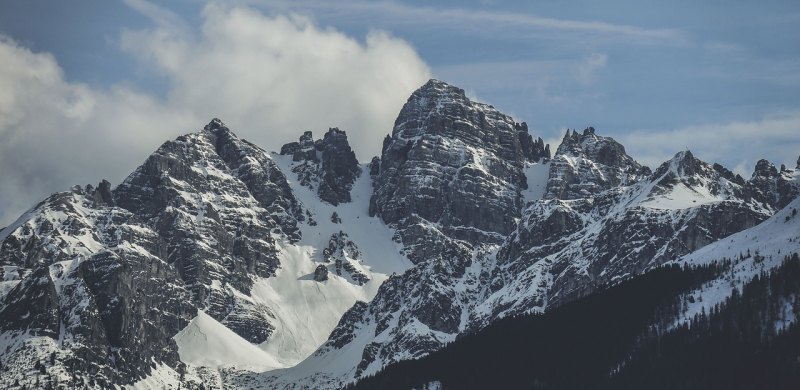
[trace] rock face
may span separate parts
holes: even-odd
[[[114,191],[115,204],[134,213],[142,223],[153,227],[166,244],[164,260],[175,266],[186,285],[190,286],[195,304],[217,320],[250,342],[257,343],[264,342],[270,333],[270,314],[261,307],[241,298],[241,293],[248,296],[254,276],[268,277],[273,275],[279,265],[276,242],[271,233],[283,234],[290,240],[298,240],[297,220],[304,218],[283,174],[261,149],[238,138],[216,118],[201,131],[165,143],[154,153]]]
[[[614,187],[630,185],[651,174],[649,168],[642,166],[625,153],[625,148],[610,137],[603,137],[596,135],[594,127],[589,127],[580,134],[575,131],[567,131],[551,163],[550,173],[545,198],[552,199],[577,199],[591,196]]]
[[[328,271],[326,266],[324,265],[319,265],[316,269],[314,273],[314,280],[318,282],[322,282],[328,280]]]
[[[374,192],[371,202],[370,213],[381,217],[384,222],[398,227],[401,240],[409,248],[412,261],[419,262],[445,250],[453,249],[461,244],[442,241],[443,237],[476,243],[500,242],[506,234],[512,230],[521,210],[520,190],[527,185],[522,170],[526,161],[546,157],[542,139],[533,142],[525,125],[518,125],[508,116],[485,104],[470,101],[462,90],[437,80],[431,80],[411,95],[398,116],[392,134],[385,139],[378,169]]]
[[[273,156],[236,136],[216,118],[201,131],[166,142],[114,190],[107,181],[50,196],[7,228],[0,230],[0,320],[0,364],[13,369],[0,376],[0,387],[13,385],[11,378],[38,378],[40,388],[56,382],[68,387],[128,385],[164,364],[177,377],[187,371],[216,387],[339,388],[352,379],[374,373],[388,363],[422,356],[506,316],[548,310],[688,254],[767,219],[800,195],[800,172],[761,161],[748,181],[718,164],[709,165],[685,150],[651,172],[626,154],[624,146],[588,128],[581,133],[569,131],[553,156],[541,138],[533,139],[526,126],[488,105],[470,101],[461,89],[433,79],[408,98],[380,155],[361,168],[342,131],[332,128],[318,141],[308,132],[280,149],[283,156]],[[181,340],[235,340],[252,352],[293,351],[283,356],[296,362],[316,351],[294,368],[249,374],[244,367],[212,369],[194,367],[174,338],[177,332],[190,328]],[[531,185],[544,190],[532,196]],[[287,366],[276,361],[269,369]]]
[[[500,318],[552,308],[591,293],[603,285],[634,276],[761,222],[774,213],[779,201],[769,197],[754,195],[754,187],[763,188],[760,177],[746,181],[720,166],[713,166],[699,160],[687,151],[662,164],[654,173],[634,161],[617,142],[588,128],[583,134],[570,133],[553,157],[547,182],[548,195],[529,204],[508,239],[498,246],[487,245],[479,249],[434,230],[419,230],[418,250],[430,247],[438,256],[384,282],[375,298],[364,306],[355,307],[345,315],[326,343],[308,362],[315,365],[343,353],[356,353],[362,358],[346,375],[330,373],[322,382],[315,378],[308,383],[345,383],[351,378],[371,374],[391,362],[419,357],[436,350],[462,334],[478,330]],[[797,173],[785,171],[786,187],[798,189]],[[381,175],[387,172],[383,168],[390,157],[383,153]],[[768,183],[776,183],[776,175],[766,175]],[[442,242],[459,244],[447,248]]]
[[[90,373],[99,386],[109,386],[113,383],[126,383],[149,373],[152,360],[179,367],[177,348],[171,337],[196,314],[189,292],[173,268],[165,262],[166,244],[154,230],[137,222],[130,212],[113,206],[105,182],[96,187],[75,188],[70,192],[54,194],[36,207],[23,219],[3,232],[0,260],[5,269],[14,269],[21,280],[0,300],[0,330],[17,336],[17,342],[28,347],[15,349],[2,360],[22,370],[46,359],[48,376],[56,376],[75,372]],[[50,342],[27,340],[26,335],[46,336]],[[64,384],[77,385],[81,383],[69,381]]]
[[[279,266],[276,237],[291,242],[300,238],[297,222],[303,217],[285,178],[264,151],[236,137],[216,118],[201,131],[165,143],[112,192],[108,181],[51,196],[1,233],[0,264],[22,278],[3,298],[0,314],[19,321],[4,321],[0,326],[5,331],[44,335],[63,341],[57,348],[58,361],[51,368],[55,373],[66,368],[75,372],[98,373],[97,380],[126,384],[149,373],[153,360],[178,368],[177,346],[172,338],[201,309],[250,342],[261,343],[269,337],[274,319],[268,309],[246,298],[255,277],[271,277]],[[36,361],[33,350],[22,348],[10,359],[23,367]],[[45,347],[36,353],[51,352]]]
[[[548,161],[551,157],[550,146],[545,144],[543,140],[539,137],[535,141],[529,132],[527,124],[523,122],[521,123],[516,123],[515,125],[525,159],[530,162]]]
[[[296,165],[293,169],[298,175],[302,184],[316,190],[320,199],[334,205],[350,202],[352,185],[361,173],[361,169],[354,153],[350,147],[345,132],[336,128],[330,128],[325,134],[323,139],[314,141],[312,132],[308,131],[301,136],[299,142],[286,143],[281,149],[281,155],[292,155],[295,162],[302,162],[302,164]]]
[[[344,272],[355,284],[362,285],[370,280],[368,276],[359,269],[359,262],[361,258],[361,253],[356,244],[350,240],[346,233],[341,231],[332,235],[329,240],[328,245],[322,252],[325,261],[334,263],[334,268],[337,275],[342,276]]]
[[[523,275],[538,264],[548,270],[540,276],[518,277],[512,286],[542,278],[548,287],[540,292],[542,308],[556,306],[590,293],[600,286],[621,278],[630,277],[691,252],[729,235],[756,225],[772,215],[770,204],[754,201],[747,193],[747,184],[730,181],[710,165],[699,160],[688,151],[679,153],[671,160],[663,164],[648,178],[628,187],[618,187],[588,198],[567,200],[549,199],[543,200],[527,210],[519,227],[498,255],[498,263],[506,269],[504,277],[497,278],[494,289],[502,289],[508,275]],[[504,297],[491,305],[500,307],[514,303]]]
[[[757,162],[755,169],[751,178],[747,184],[747,188],[748,195],[758,202],[769,205],[776,211],[784,207],[800,194],[800,189],[794,182],[795,170],[788,170],[783,167],[779,172],[773,164],[766,160],[762,159]]]

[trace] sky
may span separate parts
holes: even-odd
[[[485,102],[529,125],[531,133],[556,147],[566,129],[596,128],[598,134],[615,137],[636,160],[654,167],[685,148],[707,162],[719,162],[747,178],[760,158],[793,168],[800,154],[800,1],[536,1],[330,1],[138,0],[69,2],[32,0],[0,2],[0,226],[6,225],[51,193],[107,179],[117,185],[165,140],[200,129],[214,117],[220,117],[236,134],[272,151],[309,129],[319,136],[331,126],[346,130],[359,160],[367,161],[380,152],[381,139],[391,131],[395,117],[411,92],[433,77],[463,88],[471,98]]]

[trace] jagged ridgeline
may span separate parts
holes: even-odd
[[[715,263],[700,267],[670,266],[658,269],[540,315],[526,315],[502,320],[480,332],[462,338],[442,349],[418,360],[398,362],[375,376],[364,379],[345,389],[486,389],[490,388],[579,389],[795,389],[800,381],[800,363],[797,358],[800,347],[800,325],[786,320],[800,315],[800,257],[795,253],[786,256],[782,265],[772,271],[760,274],[708,312],[697,313],[687,322],[674,325],[674,319],[685,312],[691,295],[685,294],[730,270],[731,262]]]
[[[129,384],[141,388],[339,388],[397,363],[426,356],[463,337],[507,323],[504,319],[543,313],[531,319],[552,327],[559,310],[571,310],[578,317],[597,312],[584,302],[617,302],[620,313],[639,294],[635,289],[655,280],[665,288],[651,293],[686,306],[651,316],[662,300],[651,301],[635,320],[618,317],[641,342],[616,345],[608,361],[633,356],[615,379],[634,387],[641,373],[654,369],[635,356],[651,356],[651,339],[638,331],[669,322],[677,329],[703,310],[707,313],[756,277],[764,281],[790,252],[800,251],[799,171],[760,160],[748,180],[717,164],[707,164],[685,150],[653,170],[635,161],[621,144],[591,127],[579,132],[569,129],[555,152],[522,123],[488,105],[470,100],[460,88],[432,79],[410,96],[382,145],[381,155],[361,164],[342,129],[330,128],[317,140],[309,130],[274,154],[241,139],[216,118],[201,130],[164,143],[115,189],[107,181],[51,195],[0,233],[0,387],[106,387]],[[783,310],[786,330],[795,323],[795,312]],[[568,327],[561,336],[548,339],[551,344],[568,343]],[[700,283],[691,269],[710,270],[724,264],[723,272],[703,271]],[[612,291],[633,291],[628,298]],[[667,264],[669,268],[640,277]]]

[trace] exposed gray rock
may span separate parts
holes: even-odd
[[[383,284],[373,301],[348,313],[334,332],[337,336],[321,347],[316,356],[321,357],[338,349],[351,348],[341,340],[353,339],[357,332],[374,332],[375,339],[366,343],[354,372],[356,377],[371,373],[374,368],[391,362],[423,356],[440,348],[460,335],[478,330],[500,318],[552,308],[591,293],[601,286],[636,275],[734,233],[756,225],[772,214],[771,205],[748,198],[746,183],[722,167],[714,167],[697,159],[689,151],[680,153],[651,174],[625,154],[622,146],[588,129],[583,135],[570,134],[566,141],[572,148],[577,144],[586,171],[577,170],[580,180],[589,180],[591,186],[581,187],[580,182],[568,181],[564,192],[575,199],[541,199],[530,204],[517,227],[497,251],[481,252],[430,227],[418,216],[407,218],[418,231],[399,230],[401,237],[419,238],[402,242],[427,259],[400,276],[391,278]],[[563,184],[563,176],[550,175],[553,186]],[[698,193],[696,200],[680,198],[685,191]],[[571,151],[565,146],[561,146],[562,156]],[[602,162],[591,160],[599,155]],[[617,178],[608,181],[606,174]]]
[[[775,211],[779,210],[787,205],[800,194],[800,188],[795,179],[795,174],[794,170],[788,170],[783,167],[779,172],[773,164],[766,160],[762,159],[757,162],[755,169],[745,188],[747,196],[751,197],[756,201],[768,205]]]
[[[314,280],[318,282],[322,282],[328,280],[328,270],[326,266],[321,264],[316,267],[314,274]]]
[[[314,141],[312,132],[307,131],[301,136],[299,141],[283,145],[280,154],[293,156],[293,161],[303,163],[294,166],[293,171],[297,174],[301,184],[317,190],[320,199],[334,205],[350,202],[352,185],[361,173],[361,169],[354,153],[350,147],[345,132],[336,128],[330,128],[325,134],[321,140]]]
[[[517,123],[491,106],[470,101],[462,90],[437,80],[431,80],[413,94],[400,112],[391,136],[385,137],[381,159],[373,159],[370,172],[374,179],[374,191],[369,211],[397,229],[396,239],[402,243],[408,257],[418,265],[405,273],[387,280],[367,308],[356,306],[343,317],[328,343],[316,355],[339,348],[356,336],[352,332],[374,327],[372,332],[382,340],[369,343],[361,352],[362,358],[355,369],[358,376],[376,361],[384,363],[426,354],[449,342],[465,325],[466,303],[473,291],[456,291],[455,281],[472,277],[469,270],[476,258],[485,259],[487,254],[480,249],[489,244],[499,244],[515,226],[522,207],[521,190],[527,186],[523,169],[528,162],[542,162],[549,158],[549,148],[541,139],[533,140],[525,124]],[[420,332],[421,327],[437,334]]]
[[[297,223],[303,216],[283,174],[263,150],[238,138],[220,121],[215,119],[200,132],[179,137],[164,144],[154,153],[114,191],[116,204],[132,212],[141,223],[152,226],[166,244],[166,261],[176,267],[181,278],[190,289],[196,305],[249,341],[259,343],[264,341],[271,331],[270,316],[262,309],[237,297],[236,291],[249,294],[253,276],[268,277],[273,275],[278,266],[276,243],[271,233],[283,234],[292,241],[299,239]],[[223,286],[216,289],[211,286],[216,279]]]
[[[81,386],[86,377],[99,383],[127,384],[147,375],[156,361],[179,369],[178,350],[172,338],[201,309],[250,342],[261,343],[271,335],[275,318],[268,308],[245,299],[255,278],[273,276],[278,266],[276,236],[291,242],[300,239],[297,221],[304,218],[284,176],[264,151],[237,137],[216,118],[201,131],[165,143],[114,191],[106,180],[96,186],[74,187],[68,192],[55,194],[36,206],[22,223],[4,230],[0,236],[0,264],[19,273],[22,280],[0,300],[2,318],[16,318],[20,321],[3,321],[0,327],[5,331],[37,334],[60,340],[60,357],[52,370],[67,370],[74,379],[69,385]],[[44,347],[36,349],[19,348],[4,356],[4,361],[23,368],[35,364],[37,354],[51,352]]]
[[[647,180],[628,188],[606,191],[590,198],[565,201],[553,199],[540,201],[527,210],[522,222],[498,256],[498,263],[505,264],[506,277],[525,274],[525,270],[538,264],[546,264],[552,282],[546,291],[547,307],[554,307],[592,292],[599,286],[621,278],[632,276],[684,255],[729,235],[756,225],[773,214],[769,203],[758,201],[747,195],[748,184],[731,178],[729,171],[713,167],[687,152],[680,152],[671,160],[661,165]],[[686,191],[695,192],[698,200],[680,199]]]
[[[535,141],[529,132],[527,124],[523,122],[521,123],[515,123],[514,126],[517,132],[523,153],[527,161],[532,162],[540,162],[549,160],[551,156],[549,145],[545,145],[543,139],[539,137]]]
[[[426,239],[427,234],[415,234],[416,228],[438,230],[446,237],[478,243],[500,242],[513,227],[521,209],[520,189],[527,185],[522,170],[526,160],[539,157],[545,151],[537,149],[541,142],[533,143],[525,126],[516,124],[512,118],[497,111],[494,107],[468,100],[463,90],[437,80],[430,80],[410,97],[400,112],[391,135],[384,140],[379,172],[370,206],[370,215],[378,215],[386,222],[398,227],[402,242],[408,246],[427,250],[417,242]],[[415,253],[413,248],[409,256],[416,262],[424,260],[425,256]]]
[[[584,130],[582,134],[572,130],[567,131],[551,162],[549,178],[545,198],[550,199],[576,199],[589,197],[614,187],[630,185],[650,175],[650,169],[637,163],[634,159],[627,155],[623,146],[611,138],[596,135],[593,127]]]
[[[1,330],[49,337],[60,342],[59,347],[19,348],[4,356],[5,363],[13,362],[20,371],[29,368],[46,355],[58,353],[58,358],[48,365],[48,370],[68,370],[75,377],[63,385],[80,386],[86,374],[105,387],[112,383],[124,384],[149,374],[153,360],[175,367],[179,364],[176,345],[172,338],[196,313],[189,293],[173,268],[162,260],[164,244],[155,232],[145,226],[129,222],[133,216],[124,210],[97,202],[96,191],[73,190],[51,196],[30,213],[30,219],[10,232],[0,249],[3,265],[14,265],[24,277],[0,302],[0,318],[14,319],[0,322]]]
[[[338,388],[354,377],[371,374],[387,363],[424,356],[461,336],[507,316],[548,310],[616,282],[641,273],[760,222],[800,194],[799,172],[759,161],[749,181],[718,164],[710,165],[683,151],[651,173],[627,155],[623,146],[589,127],[580,134],[570,130],[552,158],[549,146],[531,136],[525,123],[519,123],[488,105],[470,101],[460,89],[432,79],[410,97],[368,170],[374,185],[369,211],[396,229],[395,240],[416,266],[383,282],[371,303],[358,302],[345,313],[325,344],[311,357],[315,370],[339,356],[357,356],[346,371],[338,359],[336,373],[308,372],[306,378],[291,376],[285,387]],[[17,343],[0,352],[3,364],[18,374],[29,372],[54,356],[45,370],[71,377],[65,387],[128,385],[162,363],[183,372],[173,337],[200,309],[253,344],[270,340],[280,318],[249,294],[255,280],[276,275],[281,265],[278,257],[280,241],[298,242],[300,221],[315,227],[315,214],[301,208],[284,175],[264,151],[236,136],[216,118],[202,130],[165,143],[114,191],[107,181],[51,195],[16,224],[0,231],[0,331]],[[361,170],[342,130],[331,129],[319,141],[309,132],[281,148],[281,154],[291,155],[298,182],[315,190],[321,200],[334,205],[350,201],[350,191]],[[361,265],[361,251],[346,233],[349,221],[340,221],[341,208],[329,218],[343,230],[331,235],[322,251],[323,261],[310,276],[323,288],[329,278],[360,284],[370,282]],[[526,188],[525,168],[550,161],[546,197],[523,204],[521,191]],[[213,373],[226,381],[269,376],[224,369]],[[280,387],[281,382],[236,382],[241,387]]]
[[[380,172],[380,158],[376,156],[374,157],[373,157],[369,165],[370,171],[370,176],[374,177],[378,175]]]
[[[322,252],[325,261],[334,263],[335,271],[337,275],[342,276],[344,271],[354,283],[361,285],[371,280],[352,263],[361,259],[361,252],[353,241],[351,241],[346,233],[340,231],[330,237],[328,245]]]

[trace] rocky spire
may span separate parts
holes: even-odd
[[[650,169],[642,165],[626,154],[624,146],[609,137],[597,136],[593,127],[588,127],[582,133],[572,130],[567,130],[551,162],[549,176],[545,198],[552,199],[575,199],[588,197],[615,186],[629,185],[649,175]]]
[[[520,124],[491,106],[469,100],[463,90],[433,78],[412,94],[398,115],[391,136],[385,140],[370,210],[371,214],[378,214],[387,224],[409,224],[411,219],[421,219],[415,225],[436,224],[446,236],[477,242],[497,241],[513,227],[522,207],[519,191],[527,184],[522,170],[526,161],[535,161],[547,157],[543,141],[532,139],[525,123]],[[414,235],[405,238],[409,244],[423,238]]]
[[[297,173],[301,184],[316,189],[320,199],[333,205],[350,202],[351,198],[350,192],[355,181],[361,173],[358,161],[348,142],[346,132],[337,128],[329,128],[322,138],[315,141],[311,131],[306,131],[300,136],[299,141],[285,144],[281,148],[281,155],[292,155],[292,160],[296,163],[292,170]]]
[[[541,162],[550,159],[551,155],[550,154],[549,145],[545,145],[543,139],[539,136],[535,141],[528,131],[527,123],[523,122],[515,124],[515,129],[517,130],[520,144],[524,155],[527,161],[532,162]]]

